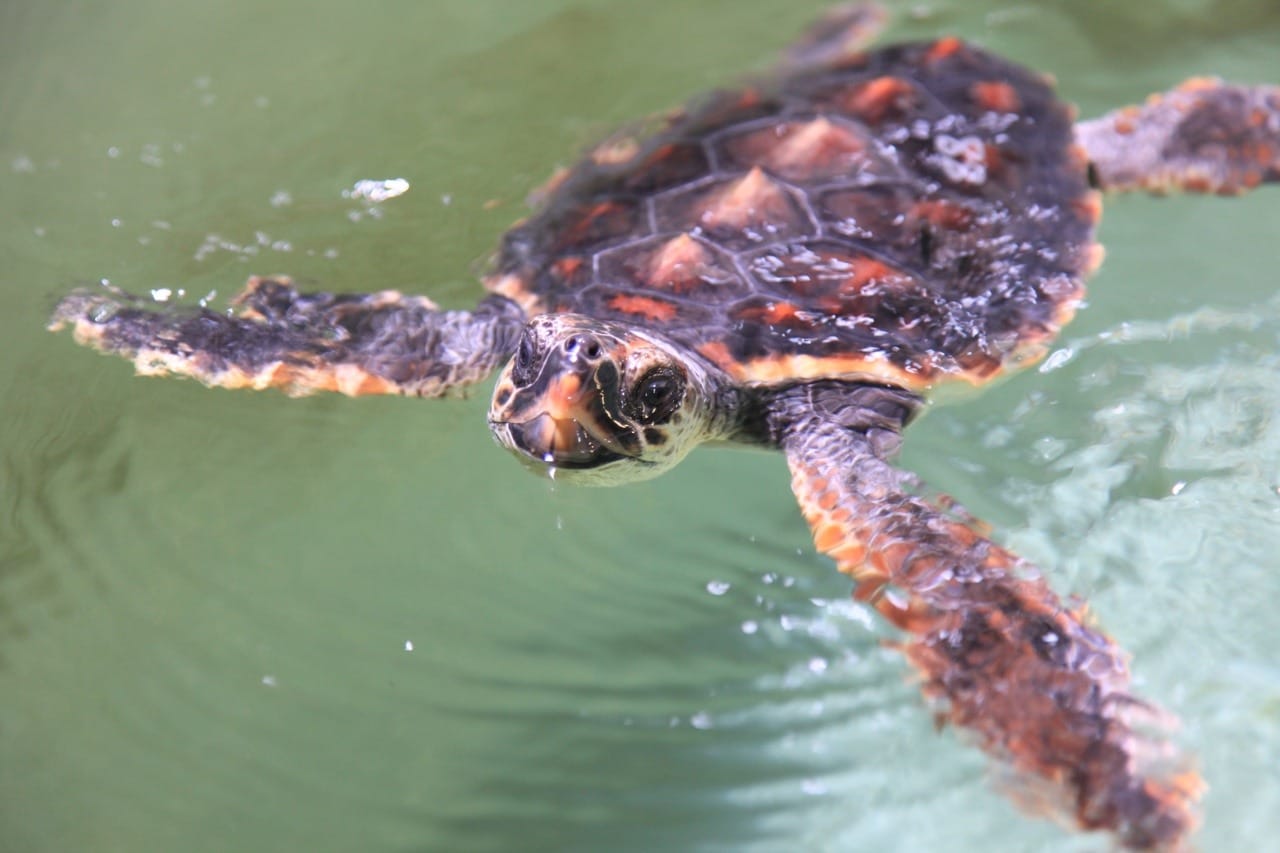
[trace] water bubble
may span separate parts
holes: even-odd
[[[747,620],[742,622],[740,628],[743,634],[749,635],[753,635],[757,633],[759,629],[759,626],[757,622],[753,620]]]
[[[730,583],[723,581],[713,580],[708,582],[705,586],[707,592],[714,596],[722,596],[728,592],[731,587]]]
[[[404,643],[404,652],[410,652],[414,651],[414,643],[410,640],[406,640]]]
[[[1075,357],[1075,352],[1071,347],[1066,347],[1055,351],[1047,357],[1038,369],[1040,373],[1048,373],[1062,367],[1071,361]]]
[[[713,723],[710,715],[706,712],[699,711],[691,716],[689,722],[692,727],[699,730],[706,730],[713,727]]]
[[[262,675],[261,682],[262,685],[273,688],[277,686],[277,680],[275,676],[270,674]]]
[[[139,161],[145,165],[156,168],[163,166],[164,162],[160,155],[160,145],[153,143],[147,143],[143,145],[142,150],[139,156]]]

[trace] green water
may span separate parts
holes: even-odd
[[[19,1],[0,6],[0,406],[0,848],[5,851],[902,850],[1106,850],[1106,843],[1021,817],[991,787],[982,757],[935,730],[879,624],[848,601],[848,587],[812,549],[777,456],[704,450],[660,481],[607,491],[579,491],[530,477],[491,443],[483,424],[487,388],[462,401],[291,399],[133,378],[127,364],[94,356],[40,330],[58,292],[102,277],[134,290],[183,288],[187,299],[234,292],[249,272],[285,272],[330,289],[408,288],[461,307],[477,296],[472,270],[548,170],[611,127],[762,64],[821,4],[774,0],[640,3],[532,0],[352,4],[249,0],[209,3]],[[1202,850],[1280,849],[1280,492],[1280,190],[1243,199],[1115,200],[1103,225],[1110,259],[1052,360],[974,399],[938,407],[911,431],[903,462],[998,526],[999,536],[1044,566],[1059,590],[1089,597],[1099,618],[1134,656],[1137,685],[1183,719],[1179,737],[1209,781]],[[948,29],[1053,72],[1087,114],[1207,70],[1248,81],[1280,78],[1280,14],[1271,3],[1176,0],[1140,4],[971,2],[901,3],[891,36],[917,37]],[[357,179],[405,177],[412,190],[374,210],[342,195]]]

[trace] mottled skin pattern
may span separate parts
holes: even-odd
[[[922,676],[925,693],[944,702],[951,722],[973,733],[984,748],[1008,762],[1023,779],[1048,782],[1043,798],[1021,797],[1026,806],[1071,814],[1082,827],[1112,829],[1122,844],[1139,849],[1173,846],[1187,830],[1191,805],[1203,786],[1194,772],[1160,773],[1157,745],[1135,735],[1133,720],[1153,722],[1154,713],[1129,694],[1125,658],[1110,639],[1063,605],[1047,584],[1016,556],[988,540],[969,519],[958,517],[913,492],[911,477],[884,460],[897,444],[900,426],[912,408],[901,392],[865,386],[853,391],[840,385],[817,381],[781,393],[770,417],[792,472],[792,484],[819,549],[858,582],[854,597],[873,602],[881,613],[909,635],[900,647]]]
[[[1227,86],[1215,78],[1190,79],[1170,92],[1151,96],[1145,104],[1122,109],[1079,125],[1076,134],[1088,151],[1098,183],[1110,189],[1141,189],[1157,193],[1183,189],[1223,194],[1236,194],[1280,179],[1280,88]]]
[[[732,91],[714,93],[667,117],[652,136],[615,135],[541,189],[539,210],[505,236],[486,286],[493,292],[473,311],[441,311],[425,298],[388,291],[362,295],[301,294],[286,279],[254,279],[230,312],[158,307],[115,290],[73,293],[56,308],[51,327],[71,326],[78,341],[133,359],[139,373],[185,375],[225,387],[439,396],[479,380],[503,363],[488,419],[494,436],[527,464],[569,481],[609,484],[649,477],[675,464],[700,440],[735,441],[784,451],[815,546],[857,581],[856,593],[905,633],[899,644],[940,713],[1016,774],[1019,800],[1138,849],[1180,849],[1193,829],[1201,781],[1154,731],[1161,715],[1131,694],[1124,654],[1077,609],[1064,606],[1034,569],[989,539],[978,524],[915,489],[914,479],[888,462],[929,388],[946,379],[980,383],[1041,351],[1082,298],[1082,280],[1102,258],[1093,236],[1102,189],[1237,193],[1280,178],[1280,90],[1196,80],[1152,100],[1076,126],[1044,78],[953,38],[863,51],[880,13],[867,7],[837,9],[793,45],[771,77]]]
[[[293,396],[331,390],[351,396],[385,394],[433,397],[485,378],[507,358],[524,322],[524,314],[506,299],[488,298],[474,311],[441,311],[429,299],[388,290],[372,294],[300,294],[286,278],[253,278],[233,303],[237,310],[229,315],[208,309],[156,312],[154,304],[116,290],[84,291],[67,296],[56,308],[50,324],[54,330],[70,324],[78,342],[132,358],[140,375],[193,375],[210,385],[231,388],[278,388]]]

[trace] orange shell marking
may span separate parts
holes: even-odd
[[[748,384],[773,385],[805,380],[837,377],[891,383],[915,392],[926,391],[942,378],[935,369],[924,367],[914,371],[896,365],[879,355],[861,356],[826,356],[792,355],[769,356],[744,362],[736,361],[723,342],[710,342],[697,348],[699,353],[722,369],[738,382]],[[964,372],[956,375],[976,385],[985,382],[989,377]]]
[[[925,60],[929,62],[936,62],[951,57],[963,48],[963,42],[955,36],[946,36],[936,41],[929,49],[925,55]]]
[[[1021,102],[1015,89],[1006,82],[994,80],[975,83],[971,88],[971,94],[975,102],[984,109],[992,112],[1005,113],[1016,113],[1021,107]]]
[[[669,322],[677,315],[677,309],[674,304],[654,297],[629,294],[617,294],[609,298],[607,305],[620,313],[636,315],[652,321],[663,322]]]
[[[848,112],[874,124],[880,122],[889,114],[900,109],[906,99],[914,95],[914,90],[910,83],[900,78],[891,76],[882,76],[857,86],[846,96],[842,100],[842,107]]]

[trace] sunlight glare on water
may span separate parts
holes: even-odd
[[[1020,816],[994,788],[983,757],[934,724],[883,625],[813,548],[779,455],[704,449],[658,480],[617,489],[580,489],[530,475],[487,435],[487,386],[456,400],[290,398],[150,380],[42,331],[58,293],[99,280],[160,300],[225,308],[248,274],[288,273],[307,288],[425,293],[447,308],[470,306],[480,292],[474,274],[535,186],[612,128],[763,65],[823,4],[768,0],[705,4],[478,0],[395,6],[271,2],[52,4],[23,0],[0,8],[0,161],[4,415],[0,463],[0,850],[1106,850],[1108,842]],[[1080,596],[1132,657],[1138,690],[1181,717],[1179,737],[1208,781],[1201,850],[1263,850],[1280,838],[1280,684],[1271,602],[1280,600],[1280,190],[1238,199],[1113,199],[1103,221],[1108,258],[1083,311],[1039,368],[933,408],[908,433],[901,461],[1039,565],[1057,590]],[[1254,82],[1280,76],[1280,16],[1271,4],[1202,0],[1133,4],[891,3],[895,39],[955,32],[1052,73],[1086,116],[1203,72]]]

